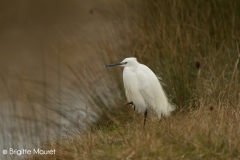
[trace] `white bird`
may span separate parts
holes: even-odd
[[[135,111],[135,106],[138,113],[144,113],[144,126],[146,121],[146,117],[148,113],[151,117],[155,114],[160,120],[161,116],[161,115],[168,116],[169,116],[171,112],[175,109],[175,106],[170,102],[169,101],[163,89],[158,77],[154,74],[152,70],[150,69],[145,65],[138,63],[137,59],[133,57],[129,58],[127,58],[120,62],[119,63],[106,65],[105,67],[119,66],[124,67],[123,74],[123,80],[124,84],[125,92],[128,102],[126,105],[130,104],[134,105],[134,109]]]

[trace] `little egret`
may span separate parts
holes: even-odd
[[[145,65],[138,63],[137,59],[133,57],[129,58],[127,58],[120,62],[119,63],[106,65],[105,67],[119,66],[124,67],[123,74],[123,80],[124,84],[125,92],[128,102],[126,105],[130,104],[134,106],[134,110],[135,110],[135,106],[138,113],[144,113],[144,127],[145,125],[146,119],[148,112],[151,117],[155,114],[160,120],[161,116],[161,115],[168,116],[169,116],[171,111],[175,109],[174,105],[170,103],[162,87],[158,77],[154,74],[152,70],[150,69]]]

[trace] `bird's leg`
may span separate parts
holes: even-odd
[[[144,126],[145,126],[147,114],[147,110],[145,110],[144,115]]]
[[[135,104],[134,106],[133,102],[128,102],[124,104],[124,107],[127,107],[129,105],[133,105],[134,107],[134,112],[135,110]]]

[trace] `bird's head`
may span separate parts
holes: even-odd
[[[105,65],[105,67],[122,66],[120,67],[133,67],[137,65],[138,63],[136,58],[134,57],[129,57],[131,58],[126,58],[121,62],[120,62],[113,64]]]

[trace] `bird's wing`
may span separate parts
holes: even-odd
[[[154,96],[153,89],[154,88],[151,88],[155,86],[152,86],[151,81],[150,81],[148,76],[145,72],[144,70],[137,70],[136,73],[139,85],[139,90],[142,96],[146,103],[152,107],[155,106],[154,101]]]

